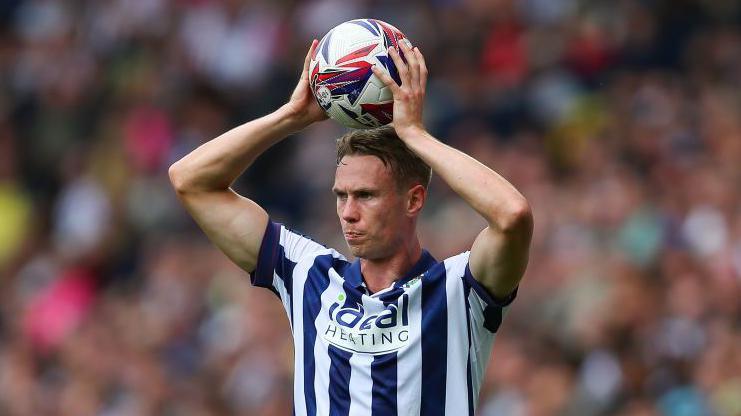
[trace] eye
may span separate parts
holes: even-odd
[[[360,191],[362,192],[358,192],[357,196],[359,200],[360,199],[366,200],[372,198],[372,193],[365,191]]]
[[[335,192],[337,199],[343,201],[347,199],[347,193],[343,192]]]

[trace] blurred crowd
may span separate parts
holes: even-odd
[[[295,84],[309,43],[340,22],[359,17],[377,17],[399,27],[426,56],[430,72],[425,123],[438,138],[470,153],[511,180],[532,203],[536,224],[530,264],[516,300],[498,334],[478,409],[478,415],[741,416],[741,2],[730,0],[302,0],[3,0],[0,4],[0,414],[9,416],[288,415],[292,410],[292,348],[286,316],[272,293],[250,287],[248,276],[212,247],[178,203],[167,178],[167,167],[195,147],[231,127],[271,111],[284,102]],[[334,170],[334,141],[344,130],[329,120],[311,127],[269,150],[234,186],[264,206],[274,219],[346,253],[330,191]],[[484,222],[437,179],[419,228],[423,243],[439,260],[467,249]]]

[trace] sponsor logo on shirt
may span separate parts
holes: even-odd
[[[399,300],[398,305],[393,303],[389,304],[378,314],[368,314],[362,304],[357,304],[350,306],[345,306],[345,294],[340,294],[337,301],[331,305],[328,311],[330,321],[323,333],[323,338],[329,343],[339,348],[352,352],[376,355],[396,351],[408,344],[409,338],[408,307],[408,294],[403,294]]]

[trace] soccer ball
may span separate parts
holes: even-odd
[[[411,45],[402,32],[388,23],[374,19],[357,19],[340,24],[332,29],[321,39],[312,55],[309,69],[311,90],[320,106],[325,110],[329,117],[350,128],[364,129],[382,126],[391,122],[393,117],[393,97],[389,88],[372,73],[371,66],[375,64],[388,73],[401,86],[401,81],[394,63],[387,52],[389,47],[398,47],[400,41]]]

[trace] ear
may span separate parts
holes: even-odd
[[[426,200],[427,191],[425,187],[420,184],[416,184],[407,191],[407,195],[406,202],[407,200],[406,212],[407,216],[417,216],[423,207]]]

